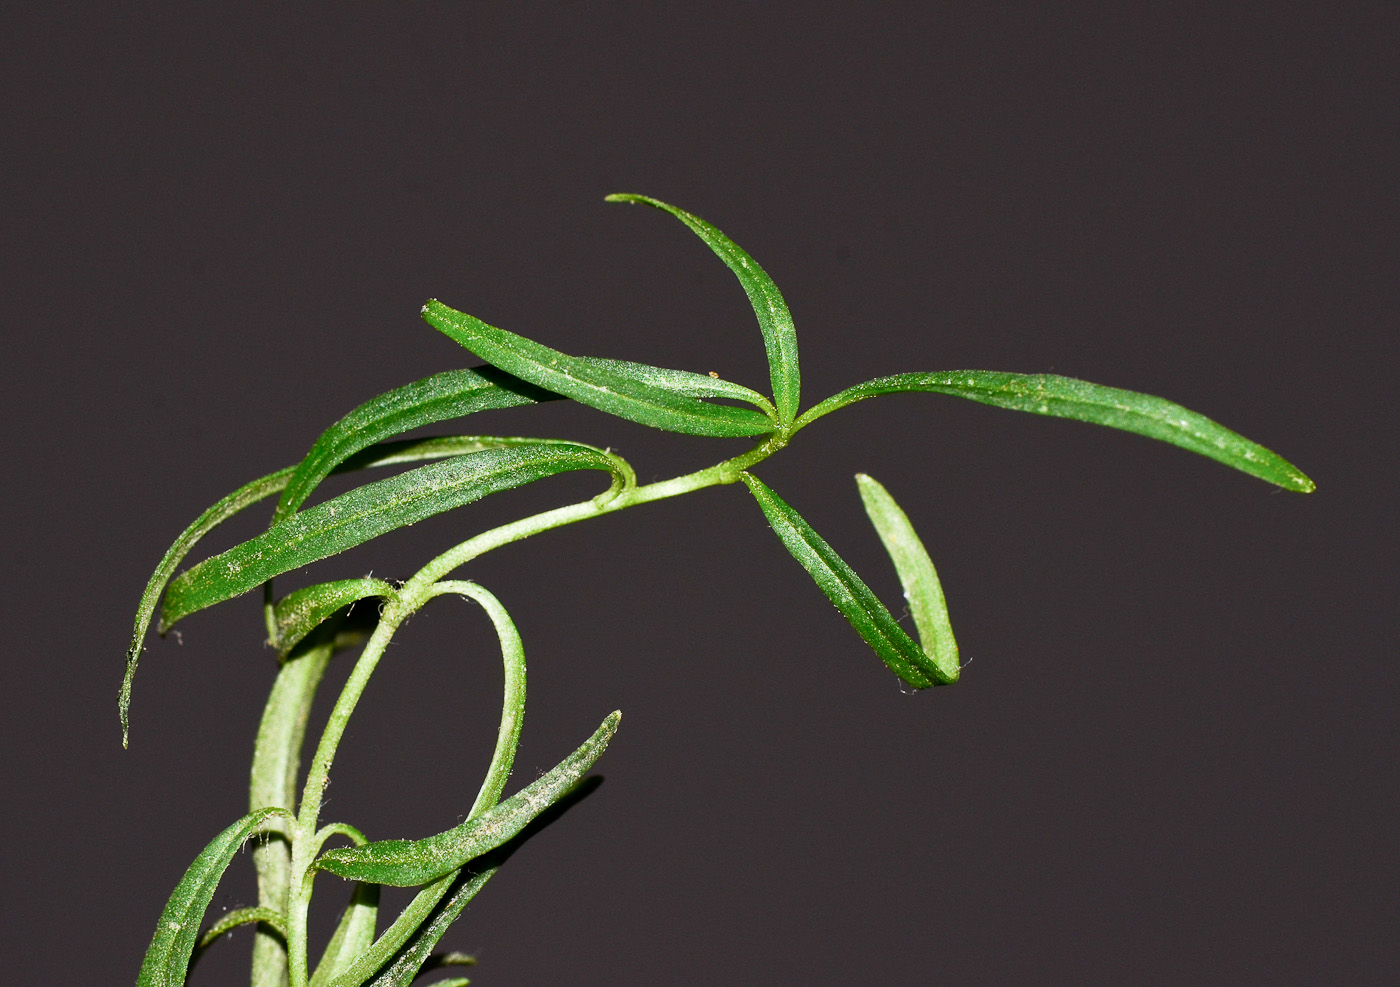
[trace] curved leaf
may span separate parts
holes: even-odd
[[[274,929],[284,940],[286,936],[284,915],[272,908],[263,906],[254,906],[237,909],[227,913],[201,936],[196,946],[196,951],[201,952],[222,936],[243,925],[257,923],[264,923]]]
[[[796,416],[800,398],[800,378],[795,327],[789,310],[781,294],[771,279],[752,257],[714,226],[694,215],[663,202],[643,195],[619,193],[607,196],[605,201],[646,204],[670,213],[695,232],[734,273],[745,291],[755,312],[764,338],[770,369],[770,376],[779,419],[785,427],[790,426]]]
[[[941,584],[931,559],[904,511],[881,484],[866,474],[857,474],[856,478],[865,509],[896,569],[924,652],[932,658],[946,682],[956,681],[960,673],[959,652],[952,629]]]
[[[276,909],[265,906],[254,906],[234,910],[225,914],[204,933],[196,945],[188,964],[186,978],[194,970],[209,947],[220,938],[242,925],[258,924],[258,936],[266,936],[285,950],[286,939],[285,916]],[[255,941],[255,956],[258,951]]]
[[[735,437],[768,434],[776,427],[766,415],[753,409],[713,404],[697,398],[701,375],[621,361],[573,357],[450,308],[436,300],[429,300],[422,309],[424,320],[490,364],[541,387],[618,417],[668,431],[704,436]],[[712,388],[733,391],[741,386],[710,379]],[[733,397],[734,393],[716,393],[722,397]]]
[[[481,411],[531,404],[560,397],[491,367],[442,372],[389,391],[357,407],[323,432],[287,483],[274,514],[274,524],[295,512],[334,468],[355,453],[385,439],[425,425]]]
[[[506,801],[448,831],[420,840],[390,840],[370,843],[362,847],[340,847],[327,852],[318,859],[316,867],[341,876],[394,886],[414,886],[429,883],[510,840],[535,818],[575,785],[604,751],[620,720],[620,712],[611,713],[588,740],[548,773]]]
[[[126,670],[119,694],[119,712],[125,748],[129,738],[129,708],[132,683],[147,630],[166,585],[180,563],[200,540],[221,523],[248,507],[284,489],[298,467],[290,466],[253,481],[223,498],[207,510],[181,534],[167,551],[147,583],[136,613],[132,640],[127,652]],[[484,449],[482,437],[463,437],[441,437],[378,444],[348,459],[331,472],[346,472],[363,468],[443,458]]]
[[[291,812],[278,808],[268,808],[251,813],[227,828],[212,840],[189,867],[165,906],[138,976],[137,987],[180,987],[185,981],[191,956],[197,941],[201,920],[228,864],[245,840],[256,833],[272,816],[280,815],[292,820]]]
[[[917,391],[942,393],[1000,407],[1049,416],[1074,419],[1133,432],[1187,449],[1289,490],[1306,493],[1316,489],[1312,480],[1283,458],[1206,417],[1159,397],[1050,374],[1022,374],[986,371],[956,371],[950,372],[897,374],[868,381],[841,392],[811,408],[798,419],[797,429],[836,409],[877,395]]]
[[[218,525],[247,507],[283,489],[296,467],[288,467],[252,481],[223,498],[205,511],[181,534],[167,551],[147,583],[136,612],[132,641],[127,651],[126,670],[119,694],[119,708],[124,748],[129,740],[129,712],[131,686],[146,633],[165,586],[182,560],[200,539]]]
[[[313,630],[337,611],[360,600],[371,597],[392,598],[397,594],[393,586],[381,580],[365,578],[334,581],[308,586],[290,593],[274,605],[274,621],[276,640],[271,642],[283,658]]]
[[[252,590],[273,577],[346,550],[385,533],[498,492],[571,470],[601,470],[613,474],[616,487],[630,480],[618,458],[597,449],[573,443],[541,441],[527,446],[488,449],[420,468],[358,488],[289,517],[258,536],[190,568],[169,584],[162,612],[163,631],[187,615]]]
[[[324,987],[334,978],[351,967],[356,959],[371,947],[374,941],[380,895],[379,885],[357,882],[342,917],[309,982],[309,987]]]
[[[741,477],[755,497],[778,538],[873,650],[898,677],[916,689],[951,681],[943,672],[903,630],[876,596],[825,540],[813,530],[801,516],[760,480],[748,473],[742,473]]]

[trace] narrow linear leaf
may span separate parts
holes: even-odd
[[[433,915],[436,908],[452,890],[461,872],[453,872],[421,889],[390,926],[378,937],[370,948],[361,952],[346,969],[328,983],[325,987],[361,987],[420,931]]]
[[[497,327],[431,299],[423,307],[423,319],[491,365],[546,389],[621,418],[668,431],[702,436],[739,437],[774,432],[774,423],[763,413],[753,409],[714,404],[698,399],[701,375],[621,361],[574,357]],[[705,378],[718,397],[733,397],[740,386]]]
[[[129,711],[131,688],[145,637],[162,593],[177,567],[200,540],[221,523],[248,507],[284,489],[298,467],[290,466],[253,481],[228,495],[207,510],[181,534],[167,552],[148,581],[136,613],[132,640],[127,652],[126,670],[119,694],[119,712],[125,748],[129,739]],[[483,449],[481,437],[441,437],[378,444],[348,459],[332,472],[339,472],[454,456]]]
[[[274,605],[274,624],[276,631],[276,640],[271,642],[280,654],[284,657],[313,630],[328,618],[343,608],[366,598],[392,598],[397,594],[393,586],[381,580],[365,578],[334,581],[308,586],[290,593]]]
[[[760,480],[748,473],[742,473],[741,477],[755,497],[778,538],[872,649],[899,678],[916,689],[950,681],[943,672],[902,629],[875,595],[825,540],[821,538],[800,515]]]
[[[857,474],[856,478],[865,509],[896,569],[924,652],[932,658],[946,682],[956,682],[960,673],[959,651],[952,629],[941,584],[932,561],[907,516],[883,485],[866,474]]]
[[[333,980],[327,987],[360,987],[374,977],[367,987],[403,987],[411,982],[424,966],[431,963],[435,946],[466,905],[514,852],[533,836],[597,787],[586,780],[555,803],[511,841],[473,862],[469,869],[454,870],[421,889],[392,925],[355,962],[350,969]]]
[[[549,772],[508,800],[448,831],[420,840],[389,840],[370,843],[362,847],[340,847],[322,854],[315,866],[340,876],[400,887],[426,884],[507,842],[575,785],[605,750],[620,721],[620,712],[611,713],[588,740]]]
[[[543,441],[537,438],[475,435],[452,435],[380,442],[348,457],[330,472],[334,475],[375,467],[383,467],[456,457],[495,448],[536,444]]]
[[[746,386],[715,376],[658,367],[627,361],[593,357],[574,357],[580,364],[594,371],[631,379],[662,390],[691,398],[716,398],[740,401],[753,405],[771,419],[776,415],[772,402],[762,394]]]
[[[192,973],[205,953],[216,941],[237,928],[249,924],[259,923],[258,936],[266,936],[278,945],[279,949],[285,950],[286,932],[284,914],[271,907],[261,905],[238,909],[227,913],[206,931],[198,941],[188,963],[186,977]],[[256,941],[254,951],[256,957],[258,951]]]
[[[342,917],[309,982],[310,987],[325,987],[339,974],[349,969],[357,958],[371,947],[374,942],[380,895],[379,885],[357,882]]]
[[[613,474],[615,488],[631,480],[619,458],[588,446],[564,442],[542,441],[528,446],[488,449],[420,468],[358,488],[289,517],[258,536],[190,568],[169,584],[162,611],[162,631],[187,615],[254,589],[273,577],[346,550],[385,533],[479,499],[487,495],[571,470],[600,470]]]
[[[1313,492],[1315,483],[1290,463],[1269,450],[1199,414],[1163,398],[1050,374],[1022,374],[986,371],[956,371],[950,372],[897,374],[868,381],[841,392],[806,411],[797,422],[797,429],[832,411],[861,400],[885,394],[920,391],[942,393],[1000,407],[1049,416],[1073,419],[1120,429],[1170,443],[1294,492]]]
[[[749,299],[757,317],[766,347],[775,402],[780,422],[785,428],[792,424],[796,416],[800,398],[800,377],[795,326],[785,300],[772,280],[753,258],[718,229],[701,218],[656,199],[642,195],[620,193],[606,196],[606,201],[645,204],[668,212],[695,232],[735,274]]]
[[[475,958],[455,952],[442,956],[432,953],[442,936],[460,915],[464,908],[515,851],[597,787],[588,783],[602,781],[596,777],[585,781],[564,796],[508,843],[473,861],[469,868],[453,871],[426,887],[405,912],[414,911],[415,929],[401,944],[388,966],[379,945],[388,935],[373,947],[365,962],[356,966],[357,980],[349,974],[328,987],[358,987],[373,971],[380,971],[365,987],[405,987],[424,971],[448,964],[473,965]],[[430,902],[427,912],[419,910],[419,902]]]
[[[215,837],[189,867],[165,906],[138,976],[137,987],[181,987],[185,981],[190,960],[197,941],[201,921],[226,868],[244,841],[256,833],[274,816],[294,818],[288,810],[277,808],[268,808],[248,814]]]
[[[229,912],[207,930],[197,943],[196,951],[201,952],[206,949],[222,936],[245,924],[264,923],[271,927],[285,940],[286,935],[284,915],[273,908],[262,906],[254,906],[239,909]]]
[[[295,467],[288,467],[252,481],[223,498],[205,511],[180,535],[167,551],[149,580],[137,608],[132,640],[127,650],[125,675],[119,693],[119,710],[124,748],[129,741],[129,710],[132,682],[149,625],[167,583],[182,560],[204,536],[221,523],[247,507],[283,489],[295,471]]]
[[[295,512],[332,470],[350,456],[378,442],[422,426],[482,411],[531,404],[560,397],[491,367],[445,371],[389,391],[357,407],[323,432],[287,483],[274,514],[274,524]]]
[[[475,872],[462,873],[455,871],[447,876],[455,882],[451,891],[428,920],[416,929],[414,934],[393,960],[378,973],[365,987],[408,987],[431,958],[433,949],[469,903],[499,869],[498,864]]]

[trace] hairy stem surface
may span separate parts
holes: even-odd
[[[252,764],[250,787],[250,811],[275,806],[294,811],[301,752],[312,701],[334,648],[330,641],[311,648],[283,664],[273,686],[258,732]],[[274,833],[253,847],[253,860],[257,875],[260,906],[285,915],[291,856],[288,840]],[[255,930],[250,987],[283,987],[287,982],[287,952],[282,936],[259,924]]]

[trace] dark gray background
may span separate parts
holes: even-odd
[[[533,539],[463,572],[495,590],[517,616],[531,660],[531,697],[515,783],[551,766],[616,706],[626,714],[595,794],[515,856],[446,941],[479,954],[478,984],[1384,983],[1397,965],[1395,550],[1397,238],[1395,24],[1390,5],[792,5],[347,5],[343,8],[52,6],[1,25],[5,464],[3,939],[10,982],[131,983],[163,901],[198,848],[244,810],[246,757],[273,666],[251,598],[190,618],[179,641],[153,639],[136,685],[132,749],[120,749],[114,701],[131,614],[148,573],[183,524],[229,489],[300,457],[321,428],[367,397],[435,371],[476,362],[416,317],[429,295],[567,351],[684,367],[765,386],[762,348],[742,291],[696,238],[659,212],[602,203],[608,191],[643,191],[699,212],[747,247],[786,292],[801,334],[806,402],[883,372],[967,368],[1055,372],[1166,395],[1277,449],[1319,481],[1304,498],[1138,437],[930,396],[889,397],[822,421],[760,471],[892,602],[899,590],[860,509],[851,474],[869,470],[904,503],[938,562],[968,667],[959,686],[907,697],[775,541],[743,489],[723,487]],[[494,731],[500,672],[486,621],[460,604],[441,603],[406,626],[347,735],[327,810],[378,837],[424,835],[455,823],[474,795]],[[647,480],[709,464],[745,444],[665,435],[562,403],[482,417],[469,430],[568,437],[620,450]],[[499,521],[593,493],[596,476],[561,478],[414,527],[298,577],[405,576],[443,546]],[[239,983],[247,931],[208,957],[192,984]],[[250,903],[249,861],[238,858],[214,908]],[[335,879],[322,879],[317,935],[340,908]],[[263,513],[211,541],[210,548],[253,534]]]

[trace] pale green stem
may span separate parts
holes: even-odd
[[[255,742],[250,783],[250,812],[274,805],[294,811],[302,744],[313,698],[332,654],[333,645],[328,641],[282,664],[268,700]],[[285,915],[288,903],[288,887],[291,856],[288,839],[271,833],[253,847],[252,855],[257,876],[260,907]],[[254,933],[251,973],[251,987],[283,987],[287,981],[287,952],[284,939],[259,926]]]
[[[503,708],[495,750],[485,779],[468,815],[472,818],[495,806],[499,800],[513,765],[522,725],[526,694],[526,666],[523,646],[518,632],[506,609],[493,594],[476,584],[466,581],[455,580],[436,583],[433,589],[433,596],[451,592],[468,597],[480,604],[493,622],[501,647],[504,670]]]
[[[742,471],[784,447],[786,440],[774,435],[750,452],[697,472],[642,486],[629,486],[591,500],[559,508],[492,529],[462,543],[428,563],[401,588],[401,597],[414,598],[428,587],[461,565],[489,551],[551,529],[646,503],[677,496],[710,486],[738,482]]]
[[[329,780],[329,767],[352,712],[378,662],[405,614],[394,600],[387,606],[376,629],[367,642],[329,716],[311,765],[303,791],[293,838],[287,908],[287,939],[289,980],[291,987],[308,987],[306,922],[313,874],[311,868],[317,848],[316,828],[324,792]]]

